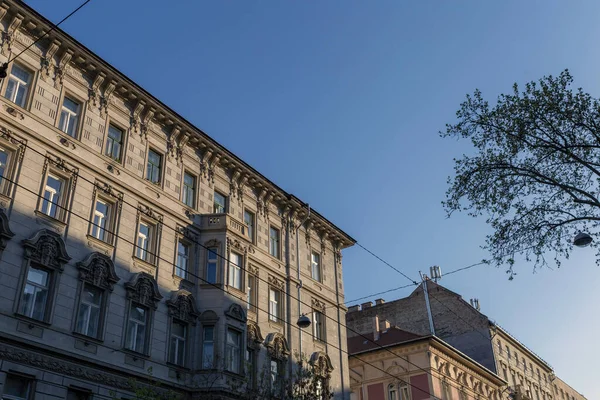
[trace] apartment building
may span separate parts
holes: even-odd
[[[212,391],[227,399],[233,384],[257,385],[258,372],[266,368],[273,387],[295,367],[293,352],[304,353],[339,399],[350,397],[345,332],[338,323],[345,320],[342,274],[342,250],[355,244],[352,238],[292,194],[286,192],[61,30],[49,31],[53,24],[22,2],[13,0],[0,3],[1,63],[8,61],[46,32],[50,32],[10,64],[0,86],[0,391],[10,399],[84,399],[129,398],[134,390],[131,379],[176,392],[184,398],[199,398]],[[303,331],[295,323],[303,313],[313,322]]]
[[[502,390],[502,399],[533,400],[584,400],[585,397],[567,385],[556,376],[551,365],[481,312],[478,301],[467,302],[458,294],[427,278],[427,293],[424,289],[424,285],[419,285],[409,296],[389,302],[378,300],[349,308],[346,319],[348,340],[370,333],[373,329],[372,320],[376,317],[410,333],[422,336],[433,336],[501,378],[506,383]],[[483,398],[466,394],[455,393],[460,400]],[[453,380],[453,386],[464,387],[457,375],[446,377]],[[448,399],[457,398],[451,394]]]

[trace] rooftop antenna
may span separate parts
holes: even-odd
[[[439,266],[435,265],[435,266],[430,267],[430,276],[434,281],[436,284],[442,277],[441,269]]]

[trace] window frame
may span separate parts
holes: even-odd
[[[32,90],[36,77],[35,68],[31,68],[27,65],[23,63],[13,61],[10,65],[10,68],[7,72],[7,76],[4,80],[3,85],[3,97],[10,102],[23,109],[28,110],[32,96]],[[24,85],[27,89],[22,104],[16,103],[16,98],[18,90],[15,90],[14,94],[15,100],[12,99],[7,96],[8,88],[12,76],[21,87],[23,80],[13,75],[13,69],[15,65],[23,70],[29,74],[29,81],[25,82]]]
[[[190,324],[183,320],[174,317],[170,319],[169,328],[169,340],[167,344],[168,352],[168,356],[167,360],[169,364],[175,365],[179,367],[186,367],[188,360],[188,354],[190,334]],[[174,356],[172,346],[172,342],[175,336],[177,343],[183,342],[183,346],[182,355],[183,359],[180,363],[176,358],[174,361]],[[173,333],[173,324],[180,324],[184,329],[184,336],[182,337]],[[178,354],[174,355],[178,358]],[[179,345],[177,347],[179,350]]]
[[[126,316],[126,323],[124,328],[125,330],[123,337],[123,348],[127,351],[146,356],[149,354],[150,344],[150,337],[152,329],[152,322],[153,312],[152,308],[134,301],[129,301]],[[144,331],[143,339],[144,339],[142,351],[141,352],[137,350],[137,328],[135,338],[136,344],[133,349],[129,347],[130,326],[130,322],[132,322],[132,308],[139,308],[145,310],[145,321],[143,321]],[[140,320],[133,319],[133,322],[140,326]]]
[[[256,275],[249,273],[247,275],[246,287],[247,293],[247,310],[256,313],[257,308],[258,304],[257,305],[258,295],[258,279]]]
[[[145,180],[155,185],[159,186],[163,185],[162,184],[164,173],[164,164],[165,160],[164,154],[159,151],[154,147],[150,146],[147,150],[146,155],[146,167],[144,175],[145,175]],[[152,171],[154,176],[154,168],[157,168],[159,176],[157,181],[155,181],[149,176],[149,168],[151,164],[153,167]],[[150,162],[150,154],[153,153],[159,157],[159,165],[157,166]]]
[[[71,386],[71,387],[67,388],[67,395],[66,400],[69,400],[69,393],[73,393],[76,396],[85,396],[85,400],[91,400],[93,395],[92,395],[92,391],[81,388],[79,388]],[[80,397],[79,397],[77,398],[82,398]]]
[[[119,164],[123,164],[125,158],[126,144],[127,135],[126,134],[127,130],[120,125],[111,120],[108,120],[102,151],[102,154],[106,157],[115,162]],[[112,127],[117,130],[121,133],[120,152],[120,157],[117,159],[112,156],[112,149],[111,154],[107,154],[109,141],[110,137],[110,128]],[[111,149],[115,147],[112,145]]]
[[[196,209],[197,201],[197,193],[198,179],[196,175],[184,169],[182,176],[182,182],[181,186],[182,190],[181,195],[181,201],[188,207],[192,209]],[[185,184],[186,175],[193,179],[193,185],[191,188],[191,198],[192,204],[188,204],[187,199],[189,199],[189,186]]]
[[[244,265],[245,261],[244,259],[244,255],[234,251],[230,251],[229,255],[228,264],[228,268],[227,285],[230,287],[243,292],[244,282]],[[233,262],[234,255],[240,260],[241,266]]]
[[[216,348],[215,344],[216,328],[216,323],[212,324],[206,324],[202,326],[202,348],[200,364],[200,369],[206,370],[215,369],[215,358]],[[212,354],[211,355],[212,359],[207,361],[206,356],[207,358],[206,350],[209,343]],[[212,336],[211,340],[207,340],[206,333],[208,329],[212,329]]]
[[[269,225],[269,254],[273,257],[279,260],[281,259],[281,230],[273,225]],[[273,232],[276,232],[276,244],[273,243]]]
[[[54,168],[48,167],[43,177],[40,192],[38,199],[38,205],[36,209],[38,213],[42,215],[46,218],[65,223],[70,210],[71,196],[73,188],[72,181],[72,177],[61,172]],[[45,194],[48,187],[48,178],[51,177],[61,182],[63,186],[61,189],[62,193],[59,193],[58,202],[51,201],[50,203],[55,204],[56,210],[54,215],[49,214],[43,210],[44,204],[46,200]],[[54,192],[56,195],[56,191],[51,186],[49,192]]]
[[[229,201],[228,196],[224,194],[218,190],[215,189],[213,195],[213,214],[227,214],[228,212],[228,205]],[[217,195],[221,196],[223,199],[223,205],[221,205],[222,209],[221,211],[218,211],[217,206]]]
[[[218,245],[209,245],[205,247],[204,280],[203,284],[215,285],[220,282],[220,276],[219,272],[220,268],[220,258],[219,251],[220,249]],[[214,265],[214,282],[211,282],[209,271]],[[210,258],[211,253],[216,255],[215,256],[214,260]]]
[[[56,291],[57,279],[57,272],[53,269],[35,262],[29,262],[23,276],[23,282],[19,294],[19,300],[17,310],[17,314],[28,319],[44,323],[49,323],[51,311],[53,307],[54,299],[54,292]],[[26,305],[25,292],[29,283],[29,274],[31,269],[46,272],[46,286],[45,284],[46,295],[43,306],[42,314],[42,318],[38,318],[34,317],[36,303],[35,301],[36,297],[33,298],[30,312],[24,309]],[[31,285],[37,288],[43,285],[32,282]]]
[[[243,360],[242,351],[244,347],[243,342],[243,332],[240,330],[228,324],[226,331],[225,342],[225,370],[232,373],[240,375],[243,373],[242,362]],[[238,340],[237,347],[230,346],[229,341],[229,333],[232,332],[236,334]],[[233,349],[237,351],[237,360],[233,360],[228,359],[230,349]],[[229,364],[236,361],[236,364]],[[233,370],[237,367],[237,371]]]
[[[326,342],[326,318],[324,312],[313,308],[312,316],[313,320],[313,327],[312,332],[313,336],[313,340],[321,342]],[[318,324],[318,319],[320,321]]]
[[[35,389],[36,377],[18,372],[17,371],[9,370],[6,374],[4,383],[3,385],[1,398],[9,400],[31,400],[36,391]],[[27,392],[25,397],[19,397],[5,393],[7,383],[10,378],[15,378],[27,381]]]
[[[316,281],[320,283],[322,283],[323,279],[322,258],[322,257],[321,253],[313,250],[312,252],[311,250],[311,278]],[[315,255],[317,258],[316,264],[315,261]],[[315,274],[315,267],[316,265],[316,270],[317,274]]]
[[[86,281],[82,281],[80,286],[78,300],[75,309],[74,325],[73,332],[78,335],[98,340],[102,340],[104,329],[106,308],[108,303],[107,304],[108,291],[103,288]],[[100,303],[98,306],[98,318],[96,335],[90,335],[79,331],[79,322],[81,305],[84,303],[83,298],[86,286],[92,287],[99,292],[101,296]],[[89,319],[88,321],[88,329],[89,327]]]
[[[247,232],[247,236],[249,240],[252,244],[255,244],[256,234],[256,213],[247,208],[244,208],[243,213],[243,222],[246,227]],[[251,224],[248,224],[246,217],[247,215],[251,216]]]
[[[188,277],[194,273],[190,271],[194,258],[193,246],[191,242],[187,240],[184,237],[180,236],[176,238],[175,247],[175,260],[174,265],[173,276],[186,280],[188,280]],[[179,265],[180,258],[179,245],[181,244],[187,248],[186,263],[186,268],[182,271]]]
[[[268,320],[275,323],[282,324],[283,299],[282,292],[279,288],[276,288],[270,285],[269,290],[269,297]],[[277,295],[277,299],[274,301],[271,297],[272,292]],[[273,308],[277,311],[277,315],[275,317],[272,313]],[[275,307],[271,307],[273,302],[275,303]]]
[[[136,233],[133,249],[133,256],[137,259],[151,265],[156,266],[159,255],[157,255],[159,238],[158,239],[159,229],[158,223],[152,222],[148,219],[144,218],[140,218],[137,224]],[[146,236],[145,237],[147,245],[145,249],[143,249],[138,244],[141,236]],[[144,235],[139,231],[142,225],[148,226],[148,234]],[[143,257],[139,256],[139,251],[145,251],[145,256]]]
[[[24,150],[22,146],[16,146],[9,141],[0,139],[0,151],[7,155],[3,173],[0,176],[0,195],[11,198],[13,189],[16,186],[12,183],[17,181],[17,176],[16,176],[21,160],[21,152]],[[0,170],[2,167],[2,163],[0,163]]]
[[[90,218],[88,233],[89,236],[106,244],[113,245],[116,236],[114,232],[115,230],[117,218],[117,203],[108,197],[98,194],[97,193],[93,200]],[[98,202],[104,203],[107,207],[107,216],[104,216],[105,224],[103,228],[98,227],[96,226],[95,219],[98,214],[100,214],[97,210],[97,206]],[[104,233],[101,239],[94,234],[94,230],[97,228],[99,232],[103,229]]]
[[[80,98],[69,91],[65,91],[61,96],[61,100],[56,119],[56,127],[63,133],[73,139],[80,140],[80,132],[82,124],[82,121],[84,121],[85,102]],[[65,130],[61,127],[62,115],[65,111],[69,116],[69,122],[73,113],[70,109],[64,107],[65,98],[74,103],[78,106],[77,112],[75,115],[77,119],[75,126],[73,130],[72,135]]]

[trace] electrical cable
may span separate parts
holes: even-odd
[[[374,344],[380,348],[392,354],[396,357],[402,357],[386,347],[382,346],[371,339],[336,320],[325,313],[321,313],[324,317],[331,320],[342,327],[353,333]],[[52,163],[56,164],[57,162],[41,152],[32,148],[21,141],[21,145],[40,155]],[[73,212],[68,210],[61,205],[60,208],[80,218],[93,225],[98,226],[88,219]],[[17,183],[6,178],[3,178],[41,198],[41,195]],[[307,303],[289,294],[288,295],[290,298],[297,301],[311,309],[313,308],[312,304]],[[233,263],[227,258],[217,253],[217,256],[222,259],[239,267],[243,271],[248,272],[246,268]],[[163,261],[177,268],[178,268],[175,264],[150,252],[147,253],[152,254],[155,258]],[[138,248],[136,244],[107,230],[110,233],[115,237],[119,238],[127,243],[132,244],[136,248]],[[96,183],[86,178],[75,172],[72,172],[79,178],[92,184],[97,187]],[[407,360],[405,361],[433,377],[430,372]],[[167,227],[176,233],[181,234],[174,228],[172,228],[163,224],[155,217],[153,218],[157,223],[161,223],[163,227]],[[139,208],[121,198],[121,202],[137,210]],[[205,279],[188,271],[187,274],[208,283]],[[190,241],[209,251],[209,248],[196,241]],[[226,293],[230,293],[228,291],[215,284],[210,284]],[[269,284],[269,283],[266,279],[255,276],[256,279]],[[343,352],[343,350],[336,346],[328,342],[327,344]],[[392,268],[410,280],[407,276],[392,266]],[[288,321],[284,321],[287,325],[298,327],[292,324]],[[389,265],[389,263],[387,263],[376,255],[373,255],[383,262]],[[54,203],[56,206],[60,206],[58,204]],[[247,300],[241,300],[247,303]],[[254,307],[258,308],[257,306],[251,305]],[[278,317],[278,319],[284,320],[283,319]],[[369,253],[374,254],[368,250]],[[410,382],[409,385],[413,386]],[[346,351],[345,353],[349,355]]]
[[[45,32],[17,55],[11,58],[0,66],[0,79],[6,78],[7,74],[7,70],[9,63],[15,60],[37,43],[43,38],[56,29],[60,25],[77,12],[90,2],[92,0],[86,0],[79,6],[69,14],[56,24],[52,24],[52,26],[49,30]]]
[[[397,376],[396,376],[361,358],[356,355],[352,355],[347,351],[329,342],[324,341],[325,344],[349,356],[355,357],[366,364],[388,375],[402,383],[404,383],[422,392],[432,396],[436,400],[443,400],[432,395],[423,389],[408,382]],[[100,226],[86,218],[73,211],[69,211],[63,206],[53,203],[56,206],[94,226]],[[25,190],[38,197],[43,199],[43,196],[28,188],[14,181],[7,178],[1,178]],[[226,289],[215,284],[209,282],[195,274],[188,273],[195,277],[228,294],[231,294]],[[283,317],[279,317],[275,317],[290,327],[294,327],[300,330],[301,328],[291,323],[291,321],[285,321]],[[136,247],[138,246],[135,243],[116,234],[111,233],[117,238]],[[155,254],[152,254],[155,258],[175,267],[177,265]],[[373,341],[360,333],[355,332],[366,340],[368,340],[385,350],[390,350]],[[240,299],[240,300],[263,312],[267,313],[269,312],[255,305],[250,304],[247,300]],[[409,360],[405,360],[428,374],[431,374],[415,364],[412,364]],[[105,345],[101,346],[114,350],[118,350]],[[66,332],[62,332],[55,329],[50,329],[64,334]],[[326,317],[333,320],[333,318],[323,314]],[[391,352],[397,357],[401,357],[401,356]],[[50,327],[44,327],[44,329],[48,329]],[[343,327],[348,328],[340,323]]]

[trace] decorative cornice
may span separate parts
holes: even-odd
[[[93,252],[86,257],[83,261],[77,263],[76,265],[80,272],[80,279],[85,282],[92,284],[103,289],[113,290],[115,284],[120,280],[115,271],[114,263],[110,257],[98,252]]]

